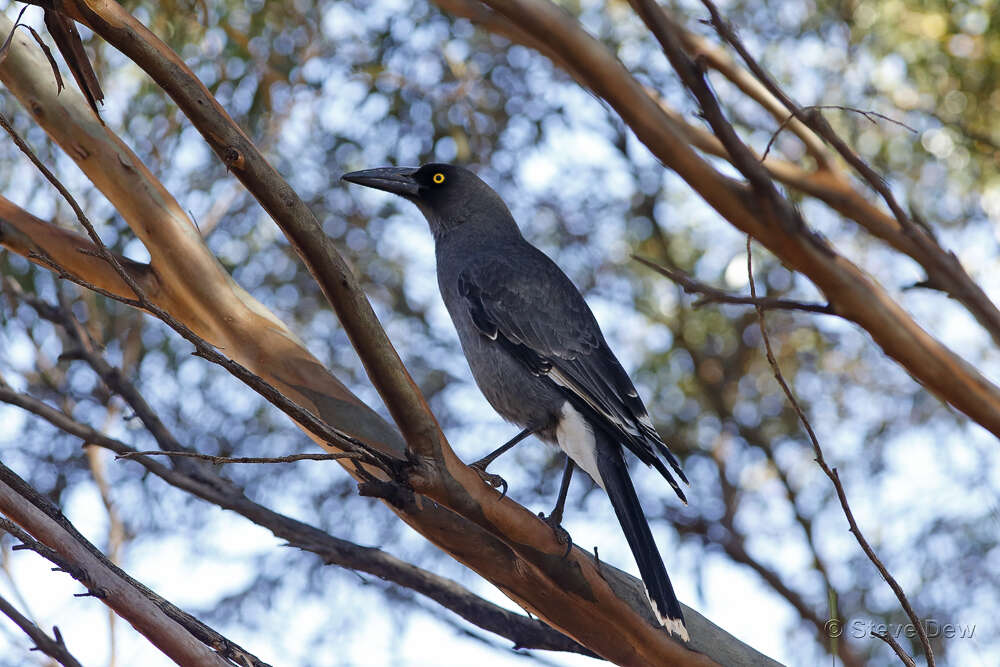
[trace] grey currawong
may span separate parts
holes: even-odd
[[[591,311],[578,290],[556,264],[523,237],[501,197],[471,171],[451,164],[429,164],[414,168],[379,168],[345,174],[343,180],[397,194],[415,203],[427,219],[435,241],[438,284],[476,382],[489,402],[504,418],[534,432],[542,440],[556,444],[607,492],[638,566],[656,617],[670,632],[688,640],[683,615],[632,484],[623,454],[623,448],[660,472],[683,502],[686,498],[674,476],[687,483],[680,466],[657,433],[631,381],[609,347]]]

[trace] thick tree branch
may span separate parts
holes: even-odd
[[[318,283],[337,314],[375,386],[412,451],[431,460],[441,460],[448,447],[434,418],[377,319],[357,278],[322,230],[315,216],[178,55],[115,2],[99,0],[93,2],[77,1],[64,3],[63,11],[92,29],[134,61],[174,100],[226,166],[247,188],[281,228]],[[201,238],[191,239],[201,245]],[[200,248],[199,255],[208,251]]]
[[[128,287],[106,261],[98,256],[96,247],[85,237],[42,220],[25,211],[4,197],[0,196],[0,245],[41,265],[51,269],[51,265],[42,260],[44,256],[74,275],[84,276],[96,286],[108,292],[123,296],[130,295]],[[154,302],[161,301],[163,297],[158,278],[148,265],[134,262],[118,255],[118,262],[128,270],[132,278]]]
[[[686,30],[663,9],[667,21],[678,30],[681,44],[691,57],[718,71],[769,112],[781,123],[786,123],[803,141],[819,166],[817,171],[808,170],[796,163],[774,158],[760,158],[770,175],[785,185],[815,198],[843,216],[856,222],[869,233],[910,257],[923,267],[928,276],[927,287],[943,291],[970,309],[999,344],[992,324],[994,307],[959,265],[942,271],[941,264],[955,264],[958,260],[938,246],[920,243],[904,231],[899,222],[860,193],[845,174],[832,163],[819,137],[799,120],[748,71],[740,67],[723,51],[706,40]],[[436,4],[444,11],[470,20],[489,31],[536,50],[572,76],[582,86],[591,90],[593,78],[569,62],[547,42],[540,41],[512,21],[485,7],[477,0],[436,0]],[[658,104],[665,120],[675,132],[700,151],[728,160],[731,156],[715,135],[704,127],[692,124],[650,89],[645,93]]]
[[[285,395],[307,407],[329,424],[343,426],[350,434],[396,457],[403,457],[404,445],[398,433],[329,373],[284,324],[235,283],[211,253],[177,201],[165,189],[128,146],[95,118],[86,100],[72,87],[57,93],[51,68],[38,47],[23,35],[15,34],[8,57],[0,64],[0,79],[51,137],[68,154],[117,209],[151,254],[150,265],[132,265],[132,273],[147,298],[215,347],[229,351],[233,359],[259,375],[267,378]],[[2,200],[0,204],[0,243],[28,256],[34,244],[72,273],[121,297],[134,297],[127,285],[98,255],[88,254],[98,247],[84,240],[88,253],[77,253],[81,237],[43,222]],[[11,21],[0,16],[0,34],[6,34]]]
[[[34,538],[29,545],[82,583],[92,595],[114,610],[170,658],[184,665],[215,667],[232,664],[267,667],[262,661],[141,585],[111,563],[91,544],[77,532],[54,506],[8,468],[0,463],[0,511]]]
[[[408,477],[414,488],[439,504],[417,498],[392,509],[439,546],[486,577],[519,604],[603,656],[623,664],[683,663],[708,664],[709,660],[673,641],[652,622],[641,586],[604,565],[598,566],[590,555],[576,548],[567,559],[551,530],[532,513],[508,499],[498,501],[495,493],[454,456],[391,349],[382,345],[384,334],[365,329],[376,324],[354,278],[338,270],[337,259],[312,217],[175,54],[112,2],[77,3],[68,10],[132,58],[177,100],[229,166],[267,207],[306,256],[307,263],[329,293],[388,405],[406,397],[405,403],[390,407],[415,453],[424,455],[416,472]],[[301,360],[302,353],[279,357],[252,338],[260,329],[247,326],[245,315],[233,310],[252,300],[244,293],[214,302],[237,288],[230,281],[214,280],[214,290],[200,287],[183,296],[190,302],[200,300],[196,313],[211,319],[218,308],[226,315],[216,324],[227,351],[239,356],[253,350],[256,373],[267,379]],[[186,273],[199,276],[213,260],[204,247],[190,244],[193,227],[167,209],[161,219],[147,210],[142,218],[133,200],[118,209],[151,249],[152,265],[164,282],[180,287],[191,281],[190,275],[167,278],[156,262],[170,260],[161,253],[177,242],[186,248]],[[17,51],[31,51],[15,37],[15,50],[0,68],[0,75],[30,109],[39,97],[57,113],[68,105],[66,92],[58,100],[49,85],[19,83],[20,79],[38,77],[38,67],[11,68]],[[86,171],[104,170],[127,181],[141,171],[145,180],[153,179],[115,137],[94,139],[93,153],[80,166]],[[714,656],[739,655],[744,663],[765,660],[690,611],[694,647]],[[92,136],[72,129],[74,123],[94,123],[74,111],[66,120],[71,129],[52,126],[48,112],[33,115],[59,143],[75,147],[79,135]],[[104,173],[87,173],[115,203],[130,194]],[[258,326],[274,327],[272,316],[265,312]],[[132,169],[124,174],[116,163],[124,160]],[[163,227],[174,229],[167,237],[159,234]],[[155,210],[160,201],[149,201],[146,208]],[[316,402],[323,394],[306,395]],[[31,94],[24,94],[24,85],[32,86]],[[114,141],[114,152],[103,144]],[[290,387],[304,394],[301,385]]]
[[[900,230],[916,247],[919,261],[927,273],[929,287],[942,290],[963,304],[991,336],[996,344],[1000,345],[1000,310],[968,275],[955,255],[942,249],[930,233],[913,222],[897,201],[886,181],[853,150],[833,129],[825,119],[818,108],[802,109],[781,89],[751,55],[710,0],[702,0],[711,15],[711,22],[720,36],[734,48],[760,83],[782,103],[797,120],[805,124],[831,145],[834,149],[886,203],[896,220]]]
[[[70,205],[96,247],[97,255],[105,259],[135,296],[134,300],[121,298],[122,302],[144,309],[156,316],[195,346],[197,355],[223,367],[281,409],[310,433],[331,448],[338,447],[364,455],[366,463],[382,468],[391,480],[395,478],[399,462],[345,433],[329,426],[303,407],[285,397],[278,389],[240,364],[222,355],[212,346],[182,323],[150,301],[129,272],[106,247],[82,209],[65,187],[17,134],[1,114],[0,125]],[[96,352],[94,343],[65,306],[57,308],[21,293],[16,282],[10,281],[11,288],[22,298],[30,303],[42,317],[62,326],[78,347],[77,353],[83,355],[106,384],[125,399],[164,449],[171,451],[181,449],[180,445],[165,428],[155,413],[122,374],[105,362]],[[81,279],[70,275],[60,266],[52,265],[64,276],[88,288],[96,288]]]
[[[150,458],[148,454],[169,454],[174,457],[184,452],[138,452],[128,445],[79,422],[36,398],[14,390],[0,380],[0,401],[17,406],[44,419],[54,426],[90,445],[96,445],[114,452],[119,458],[137,461],[147,470],[169,484],[217,506],[232,511],[265,528],[294,547],[317,554],[327,563],[374,575],[386,581],[414,590],[447,608],[471,623],[506,638],[521,648],[566,651],[590,654],[587,650],[566,636],[533,619],[506,610],[481,598],[453,581],[417,567],[378,549],[360,546],[332,536],[310,525],[273,511],[249,499],[241,490],[226,479],[214,473],[196,475],[170,468]]]
[[[782,123],[786,123],[803,141],[819,166],[818,171],[810,171],[794,163],[773,158],[764,160],[764,166],[772,176],[784,184],[820,200],[842,215],[855,221],[873,235],[913,259],[925,269],[928,279],[922,286],[942,291],[966,307],[994,339],[1000,345],[999,311],[983,291],[964,270],[955,256],[942,248],[930,237],[911,234],[898,220],[873,204],[857,190],[844,173],[833,165],[817,134],[800,120],[751,73],[740,67],[723,51],[685,29],[661,7],[665,22],[678,34],[680,44],[692,58],[719,71]],[[485,29],[537,50],[567,72],[583,86],[601,95],[600,91],[593,88],[594,76],[570,62],[547,41],[542,43],[515,22],[470,0],[439,0],[435,3],[445,11],[471,20]],[[645,93],[658,104],[665,119],[674,131],[700,150],[728,160],[732,157],[711,132],[690,123],[648,89]]]
[[[924,331],[873,279],[836,252],[827,243],[804,227],[789,228],[788,205],[777,198],[775,208],[764,207],[746,186],[722,175],[699,157],[658,105],[610,52],[561,9],[545,0],[484,0],[488,5],[567,57],[573,56],[576,70],[585,73],[592,89],[613,107],[642,141],[664,164],[677,172],[689,185],[734,226],[758,239],[786,265],[808,277],[823,292],[834,311],[864,328],[888,355],[900,363],[917,381],[995,434],[1000,436],[1000,390],[973,367]],[[649,15],[662,12],[654,5]],[[752,172],[749,164],[741,165]]]

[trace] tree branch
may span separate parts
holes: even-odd
[[[758,79],[789,111],[795,118],[808,126],[832,146],[837,152],[885,202],[895,217],[901,230],[920,250],[921,259],[918,259],[928,275],[927,285],[944,291],[963,304],[991,336],[996,344],[1000,346],[1000,310],[968,275],[955,255],[942,249],[930,233],[913,222],[896,200],[885,179],[872,168],[843,140],[835,132],[816,107],[805,110],[799,107],[773,80],[751,55],[710,0],[701,0],[711,14],[711,23],[721,37],[733,47]]]
[[[74,0],[63,4],[62,10],[100,35],[143,69],[177,104],[227,167],[247,188],[283,231],[320,286],[338,316],[366,369],[412,452],[426,458],[441,460],[450,451],[436,421],[377,319],[357,278],[326,235],[311,211],[177,54],[115,2]],[[436,467],[428,465],[425,474],[434,476]]]
[[[681,46],[692,59],[716,70],[769,113],[776,120],[786,125],[802,142],[808,154],[813,157],[819,170],[827,170],[831,168],[829,154],[822,141],[812,129],[793,116],[791,120],[786,120],[791,113],[781,100],[777,97],[752,74],[738,65],[724,50],[688,30],[663,9],[665,20],[671,25],[671,31],[677,35]]]
[[[304,408],[286,397],[275,387],[240,364],[219,353],[214,347],[168,313],[148,300],[140,287],[106,247],[82,209],[69,192],[17,134],[1,114],[0,125],[58,191],[69,204],[88,233],[97,249],[97,253],[105,259],[136,296],[136,300],[120,299],[125,303],[144,309],[155,315],[196,347],[196,354],[224,368],[248,385],[329,446],[356,452],[365,456],[365,463],[380,467],[391,480],[398,477],[399,461],[383,455],[378,450],[338,429],[331,427]],[[122,374],[110,366],[96,353],[93,342],[65,306],[60,309],[23,294],[16,282],[11,281],[7,284],[20,297],[31,304],[42,317],[61,325],[79,347],[79,351],[109,387],[120,394],[139,416],[163,449],[170,451],[182,449],[180,445],[165,428],[155,413]],[[54,266],[59,272],[85,287],[95,288],[84,280],[69,275],[62,267]],[[110,298],[120,298],[109,294]]]
[[[879,639],[886,643],[896,654],[906,667],[917,667],[914,659],[906,652],[889,632],[881,632],[871,631],[871,636]]]
[[[405,445],[397,432],[326,370],[278,318],[236,284],[208,249],[179,204],[134,153],[110,129],[97,121],[81,93],[69,87],[58,94],[50,67],[37,46],[23,35],[15,34],[8,57],[0,64],[0,79],[56,143],[61,146],[119,212],[151,254],[150,265],[132,264],[133,274],[149,301],[166,311],[218,349],[228,350],[235,360],[280,389],[281,393],[308,407],[328,424],[341,425],[353,436],[401,459]],[[127,285],[108,264],[90,252],[100,252],[96,245],[85,241],[88,254],[78,253],[80,237],[38,220],[7,202],[0,201],[0,242],[23,254],[35,244],[72,273],[125,298],[134,296]],[[10,20],[0,15],[0,35],[10,28]]]
[[[327,563],[374,575],[384,580],[413,590],[435,601],[471,623],[508,639],[521,648],[591,653],[574,641],[541,622],[507,610],[483,599],[451,580],[422,569],[375,548],[360,546],[332,536],[315,527],[274,511],[249,499],[228,480],[213,473],[195,475],[169,468],[148,457],[152,455],[189,456],[189,452],[138,452],[128,445],[79,422],[34,397],[15,391],[0,379],[0,401],[17,406],[40,417],[65,432],[81,439],[87,444],[99,446],[115,453],[117,458],[135,460],[147,470],[169,484],[208,502],[233,512],[268,530],[294,547],[317,554]]]
[[[91,594],[113,609],[170,658],[184,665],[215,667],[232,664],[266,667],[266,663],[171,604],[134,580],[110,562],[71,525],[54,506],[4,465],[0,463],[0,512],[9,517],[35,539],[24,540],[25,535],[4,521],[1,527],[17,536],[29,547],[53,562],[83,584]]]
[[[75,3],[68,9],[147,70],[159,84],[174,97],[225,160],[283,226],[329,293],[368,366],[371,375],[416,453],[423,455],[407,478],[414,488],[438,503],[412,502],[392,509],[437,544],[485,576],[519,604],[607,658],[626,664],[681,662],[706,665],[709,660],[678,645],[653,623],[641,586],[633,578],[622,578],[577,548],[567,557],[550,529],[531,512],[508,499],[498,501],[495,493],[453,455],[392,351],[382,344],[384,333],[368,331],[365,327],[378,325],[352,276],[337,273],[337,258],[309,212],[266,163],[177,56],[113,2]],[[764,659],[702,619],[694,624],[695,647],[712,655],[740,655],[748,662]],[[149,247],[160,225],[148,225],[149,211],[142,218],[128,214],[137,207],[131,200],[118,209]],[[66,103],[66,94],[59,100],[44,86],[39,86],[24,101],[36,102],[40,98],[57,108]],[[104,174],[89,174],[102,188],[126,199],[128,194]],[[204,317],[212,317],[217,295],[207,294],[197,310]],[[170,282],[156,262],[168,239],[161,239],[152,263],[165,282]],[[92,154],[80,167],[93,172],[103,162]],[[218,304],[228,314],[249,295]],[[64,129],[48,126],[50,115],[34,115],[49,132],[61,133]],[[247,341],[230,338],[232,352],[243,354]],[[242,324],[239,317],[219,323],[231,328]],[[99,141],[93,152],[107,156],[108,151]],[[190,246],[190,233],[173,240]],[[191,248],[199,258],[206,258],[206,248]],[[204,272],[206,267],[188,263],[189,271]],[[182,223],[169,216],[163,225],[171,227]],[[215,283],[221,289],[232,293],[232,283]],[[121,170],[113,163],[106,165],[111,174]],[[13,58],[14,53],[0,68],[0,77]],[[269,350],[262,353],[270,363],[274,354]],[[274,367],[287,369],[287,358]],[[261,374],[267,377],[267,370],[258,364]],[[456,513],[473,522],[457,520]],[[391,406],[402,398],[406,404]],[[136,171],[136,162],[126,161]]]
[[[711,303],[746,305],[753,305],[769,310],[795,310],[820,314],[836,315],[829,305],[807,303],[791,300],[769,297],[758,298],[734,295],[712,286],[693,279],[683,272],[657,263],[637,255],[631,255],[634,259],[654,270],[681,286],[686,293],[703,295],[691,305],[696,308]]]
[[[45,654],[64,667],[83,667],[69,651],[57,627],[53,628],[53,637],[49,637],[45,632],[17,610],[9,601],[0,596],[0,611],[19,627],[35,644],[35,649]]]
[[[805,229],[786,230],[774,211],[762,209],[741,184],[720,174],[693,151],[686,134],[601,43],[590,36],[563,10],[544,0],[483,0],[489,6],[575,63],[574,70],[588,81],[587,87],[609,103],[656,157],[675,172],[736,228],[757,238],[786,265],[808,277],[823,292],[834,311],[864,328],[890,357],[896,360],[919,382],[995,434],[1000,436],[1000,390],[979,372],[924,331],[887,293],[864,272],[834,251],[824,240]],[[837,179],[821,179],[817,176],[810,185],[829,194],[832,206],[857,207],[857,196],[838,191],[842,183]],[[787,176],[797,178],[802,175],[793,170]]]
[[[995,308],[980,288],[964,271],[952,254],[933,244],[929,245],[906,234],[897,220],[864,197],[843,173],[832,164],[820,138],[797,118],[748,71],[740,67],[723,51],[683,27],[662,8],[666,21],[678,32],[681,45],[692,58],[718,71],[764,108],[783,125],[788,125],[806,145],[807,150],[817,161],[819,171],[810,171],[793,162],[759,157],[772,177],[784,184],[821,201],[841,215],[858,223],[868,232],[916,261],[927,272],[928,280],[920,286],[943,291],[969,309],[999,345],[995,329]],[[582,86],[592,90],[593,76],[568,61],[546,41],[541,42],[515,23],[471,0],[436,0],[436,4],[444,11],[470,20],[491,32],[538,51],[568,73]],[[730,156],[719,140],[709,131],[686,121],[683,116],[658,97],[654,91],[646,89],[645,94],[656,101],[666,123],[692,146],[712,155],[728,160]]]
[[[365,455],[355,452],[321,453],[306,453],[290,455],[279,457],[236,457],[216,456],[184,451],[170,451],[148,450],[128,453],[119,455],[116,459],[127,459],[142,456],[166,456],[174,458],[191,458],[212,463],[213,465],[230,464],[269,464],[297,462],[306,460],[313,461],[320,461],[350,459],[357,460],[362,459]]]
[[[925,654],[929,667],[935,667],[934,655],[926,631],[912,607],[902,588],[877,556],[857,525],[836,468],[830,468],[826,462],[817,437],[809,421],[786,381],[774,356],[766,327],[764,309],[758,305],[757,310],[759,326],[765,347],[767,359],[772,369],[776,380],[796,413],[804,428],[812,445],[817,463],[833,484],[851,532],[866,555],[890,587],[915,628]],[[756,291],[752,266],[751,244],[752,238],[747,236],[747,269],[751,295],[756,298]],[[912,664],[912,658],[908,659],[905,663]]]

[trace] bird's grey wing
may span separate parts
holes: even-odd
[[[677,494],[684,500],[684,495],[664,463],[664,458],[682,480],[687,481],[676,460],[657,433],[629,377],[609,348],[591,311],[579,291],[558,267],[538,250],[528,255],[518,253],[517,264],[503,257],[469,266],[458,275],[458,291],[465,300],[474,324],[481,333],[503,345],[536,375],[545,376],[558,385],[574,406],[592,416],[592,421],[630,449],[641,461],[656,468],[671,484]]]

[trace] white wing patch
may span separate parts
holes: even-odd
[[[589,474],[603,490],[604,486],[598,467],[596,459],[596,440],[591,426],[586,420],[567,400],[562,406],[560,417],[557,427],[556,434],[558,445],[570,458],[579,467]]]
[[[557,367],[553,366],[547,373],[550,378],[557,384],[571,391],[593,409],[623,431],[634,436],[640,436],[639,432],[634,425],[609,412],[589,395],[588,392],[583,391],[573,380],[562,373]]]

